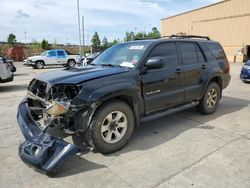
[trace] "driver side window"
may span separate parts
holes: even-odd
[[[174,67],[178,65],[178,61],[177,52],[176,44],[172,42],[167,42],[159,44],[155,47],[154,47],[149,56],[149,58],[156,57],[162,57],[164,61],[164,67],[168,68],[170,67]]]
[[[48,57],[56,57],[56,52],[54,51],[49,51],[48,53]]]

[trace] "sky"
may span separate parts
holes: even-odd
[[[143,31],[150,31],[153,26],[157,27],[160,31],[160,19],[197,8],[221,1],[219,0],[79,0],[80,4],[80,15],[85,17],[85,43],[89,44],[94,32],[97,31],[101,39],[102,40],[105,35],[110,42],[114,39],[123,39],[126,31],[132,31],[136,32]],[[52,43],[57,43],[64,44],[68,43],[73,44],[78,44],[79,38],[78,33],[77,0],[0,0],[0,5],[1,9],[0,14],[0,41],[6,41],[9,34],[14,33],[18,42],[25,42],[25,32],[26,34],[26,41],[30,42],[34,40],[39,41],[45,39]]]

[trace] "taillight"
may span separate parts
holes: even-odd
[[[225,67],[224,74],[229,74],[230,72],[230,64],[228,60],[226,59],[225,63]]]

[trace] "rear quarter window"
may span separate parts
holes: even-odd
[[[217,43],[202,43],[201,45],[206,56],[208,60],[226,60],[226,56],[222,47]]]

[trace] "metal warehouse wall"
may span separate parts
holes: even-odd
[[[211,39],[216,40],[220,42],[224,48],[229,59],[229,61],[233,61],[235,55],[237,55],[238,61],[242,61],[243,56],[238,53],[243,47],[250,44],[250,0],[226,0],[221,2],[205,7],[181,14],[163,19],[161,21],[161,34],[164,36],[180,33],[180,32],[188,34],[209,36]]]

